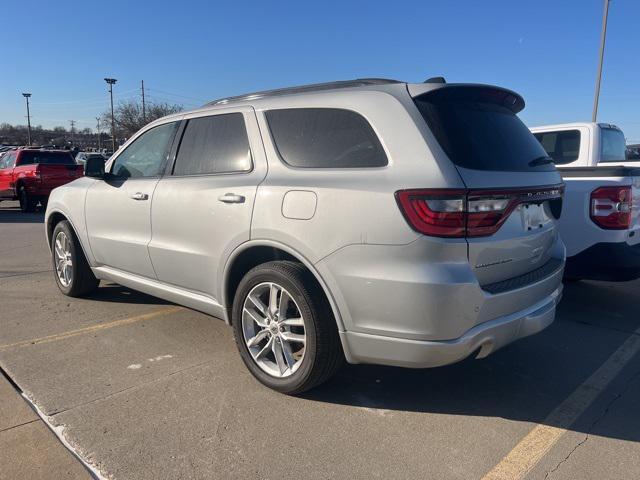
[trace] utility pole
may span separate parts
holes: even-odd
[[[100,151],[102,150],[101,141],[100,119],[100,118],[101,117],[96,117],[97,125],[98,143],[98,150]]]
[[[71,132],[71,142],[74,147],[75,145],[74,131],[75,123],[76,123],[75,120],[69,120],[71,127],[70,134]]]
[[[602,73],[604,54],[605,45],[608,14],[610,0],[604,0],[604,9],[602,23],[600,46],[598,72],[596,82],[594,101],[592,118],[592,122],[596,122],[597,116],[600,90]]]
[[[142,108],[143,118],[143,122],[146,126],[146,112],[145,97],[144,80],[141,80],[142,101]]]
[[[115,130],[114,110],[113,103],[113,85],[118,81],[113,78],[105,78],[106,83],[109,85],[109,89],[111,106],[111,124],[112,146],[112,153],[115,153],[116,149]]]
[[[28,146],[31,146],[32,141],[31,138],[31,129],[30,118],[29,101],[29,97],[31,97],[31,93],[22,93],[26,100],[27,115],[28,123]]]

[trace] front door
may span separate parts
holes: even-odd
[[[220,111],[214,115],[185,117],[186,124],[172,171],[160,180],[153,197],[152,212],[153,235],[148,249],[159,280],[195,292],[205,294],[220,303],[220,274],[226,260],[233,249],[250,238],[251,217],[257,186],[266,174],[266,162],[254,111],[251,107]]]
[[[168,158],[177,128],[177,121],[154,127],[141,134],[120,153],[114,159],[104,180],[98,181],[88,190],[85,205],[86,221],[90,247],[97,262],[102,265],[149,278],[156,278],[149,255],[147,246],[151,238],[151,200]]]

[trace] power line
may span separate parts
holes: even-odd
[[[183,95],[170,92],[153,88],[148,88],[147,86],[147,90],[152,91],[153,91],[167,95],[193,100],[199,102],[205,102],[208,101],[200,98],[199,98],[188,96]]]

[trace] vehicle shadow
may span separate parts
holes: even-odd
[[[5,223],[44,223],[44,210],[40,207],[33,213],[23,213],[16,202],[6,202],[0,202],[0,224]]]
[[[395,411],[495,417],[538,423],[551,423],[546,417],[604,363],[640,325],[640,299],[637,294],[640,282],[619,285],[591,282],[568,284],[556,320],[547,330],[537,335],[521,340],[482,360],[471,359],[446,367],[419,370],[363,365],[347,365],[331,381],[302,396],[308,400],[375,409],[382,414]],[[640,428],[634,428],[640,423],[640,412],[634,412],[625,425],[612,425],[602,422],[594,429],[593,415],[599,401],[606,402],[615,397],[611,390],[618,392],[640,372],[640,355],[636,355],[590,406],[595,410],[580,416],[569,430],[593,433],[640,443]]]
[[[99,302],[109,302],[126,304],[169,305],[172,303],[156,297],[142,293],[114,283],[105,282],[101,282],[100,286],[90,295],[84,298]]]

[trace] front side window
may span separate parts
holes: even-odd
[[[155,127],[142,134],[117,157],[112,167],[112,173],[118,177],[129,178],[154,177],[160,175],[167,159],[178,124],[177,122],[173,122]]]
[[[601,130],[601,162],[620,162],[626,160],[626,143],[623,132],[621,130],[614,128],[609,128],[603,127]]]
[[[382,167],[388,164],[387,157],[377,136],[368,122],[363,116],[351,110],[327,108],[297,108],[266,111],[266,117],[275,145],[283,161],[291,166],[306,168],[353,168]]]
[[[239,113],[231,113],[191,119],[188,121],[180,144],[173,175],[189,175],[246,172],[252,169],[252,163],[248,137],[243,115]]]
[[[15,155],[8,153],[4,155],[2,159],[0,159],[0,169],[4,169],[13,167],[13,160],[15,156]]]
[[[579,130],[569,130],[563,131],[541,132],[533,134],[548,154],[552,157],[556,165],[568,164],[578,159],[579,155],[581,134]]]

